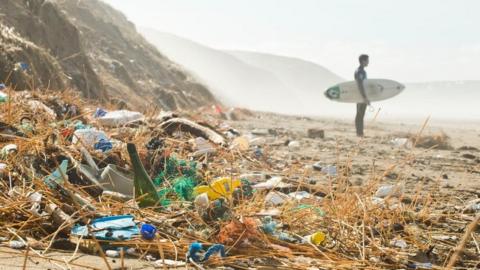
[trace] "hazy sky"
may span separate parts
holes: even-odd
[[[388,78],[406,82],[436,80],[480,80],[480,0],[472,0],[297,0],[105,0],[124,13],[135,24],[175,34],[217,49],[251,50],[298,57],[318,63],[347,79],[352,77],[359,53],[368,53],[371,57],[371,65],[368,71],[370,77]]]

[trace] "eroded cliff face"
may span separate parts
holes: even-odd
[[[165,109],[177,109],[192,108],[215,102],[214,98],[204,86],[196,82],[177,65],[161,54],[137,32],[134,25],[128,21],[124,15],[99,0],[64,0],[60,1],[38,0],[1,0],[0,5],[0,38],[5,41],[0,45],[0,79],[20,90],[40,87],[60,90],[69,87],[77,89],[87,98],[106,100],[123,100],[134,107],[145,108],[152,106],[159,106]],[[29,68],[26,72],[17,71],[12,73],[16,64],[20,62],[29,63]]]

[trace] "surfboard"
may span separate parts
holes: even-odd
[[[385,100],[393,97],[401,93],[405,89],[404,85],[398,82],[392,80],[384,79],[368,79],[364,81],[364,85],[365,93],[367,97],[371,102]],[[362,96],[360,92],[356,81],[348,81],[336,85],[329,88],[325,91],[325,95],[328,99],[339,102],[352,103],[361,103],[364,101]]]

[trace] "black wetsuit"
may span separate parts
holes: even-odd
[[[365,103],[357,103],[357,109],[355,121],[356,130],[357,136],[362,136],[364,135],[363,131],[364,127],[364,118],[367,106],[367,104]],[[359,88],[359,90],[361,86],[363,89],[363,81],[367,79],[367,75],[363,66],[361,66],[356,69],[354,76],[355,80],[356,81]]]

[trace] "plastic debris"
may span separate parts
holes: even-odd
[[[125,169],[116,166],[109,163],[101,172],[99,182],[102,187],[107,190],[117,192],[129,196],[133,196],[134,184],[134,180],[133,182],[134,175],[130,172]]]
[[[29,65],[27,63],[23,62],[17,62],[15,65],[15,66],[14,70],[17,71],[27,71],[29,67]]]
[[[167,267],[173,268],[184,267],[186,264],[187,263],[182,261],[178,261],[167,259],[161,259],[154,262],[154,267],[158,268]]]
[[[275,191],[271,191],[266,195],[265,200],[265,201],[267,205],[278,206],[283,204],[289,200],[290,198],[289,196],[283,193]]]
[[[400,197],[403,193],[403,188],[402,186],[394,185],[387,185],[379,187],[375,194],[375,197],[382,198],[384,198],[388,196],[395,197]]]
[[[8,144],[1,149],[0,154],[0,155],[2,159],[6,159],[9,155],[18,151],[18,146],[15,144]]]
[[[107,113],[108,112],[100,108],[97,108],[94,114],[94,118],[97,118],[105,116]]]
[[[390,141],[390,144],[396,147],[403,147],[409,149],[413,147],[413,144],[411,140],[407,138],[395,138]]]
[[[9,242],[9,247],[13,249],[22,249],[26,247],[26,244],[22,241],[13,240]]]
[[[199,156],[208,154],[212,154],[216,152],[216,150],[213,146],[213,145],[208,142],[208,141],[201,137],[197,137],[194,141],[195,149],[195,153],[194,151],[193,156]]]
[[[225,139],[220,134],[213,130],[206,127],[200,125],[189,120],[181,118],[173,118],[162,123],[161,126],[166,132],[171,134],[175,131],[180,130],[184,132],[188,132],[198,137],[199,136],[209,140],[217,144],[222,145],[226,145]]]
[[[6,170],[8,166],[8,165],[4,163],[0,163],[0,174],[4,173]]]
[[[292,187],[292,185],[290,184],[284,183],[282,177],[273,177],[268,180],[264,182],[253,185],[252,187],[255,189],[261,190],[265,189],[284,188]]]
[[[122,126],[136,122],[145,120],[143,114],[136,112],[125,110],[118,110],[120,111],[116,111],[106,112],[107,113],[100,112],[98,118],[97,116],[97,121],[102,125],[109,127],[115,127]]]
[[[288,144],[288,148],[292,151],[299,151],[301,146],[301,143],[298,141],[290,141]]]
[[[117,240],[119,241],[131,239],[134,236],[140,234],[140,231],[134,221],[133,222],[134,217],[130,215],[124,215],[122,216],[115,216],[107,217],[96,219],[91,222],[90,226],[82,225],[77,225],[72,228],[71,234],[78,237],[82,236],[87,237],[92,235],[93,233],[97,239],[106,240]],[[91,231],[89,230],[89,226],[93,230]]]
[[[156,232],[157,231],[156,227],[150,224],[142,224],[140,231],[143,238],[147,240],[151,240],[155,238]]]
[[[202,210],[206,210],[208,207],[210,203],[207,193],[204,193],[197,195],[194,201],[194,204],[197,209]]]
[[[56,188],[58,184],[59,185],[62,185],[67,177],[68,160],[63,160],[60,165],[51,175],[46,177],[43,181],[52,188]]]
[[[191,258],[193,261],[198,262],[201,260],[199,255],[198,253],[203,250],[203,246],[201,243],[195,242],[190,245],[188,250],[187,257],[189,259]]]
[[[210,257],[216,254],[219,254],[222,258],[226,256],[225,252],[225,248],[224,245],[220,244],[215,244],[213,245],[209,248],[207,250],[203,256],[203,259],[199,253],[201,253],[203,249],[203,245],[201,243],[195,242],[190,245],[187,255],[187,258],[192,260],[196,262],[203,262],[207,261]]]
[[[209,200],[215,200],[221,198],[231,198],[232,195],[235,189],[236,188],[241,186],[241,181],[237,179],[225,178],[222,178],[212,181],[208,186],[206,185],[198,186],[194,188],[195,194],[207,193]]]
[[[404,163],[406,179],[392,189],[382,182],[377,195],[370,184],[348,186],[359,178],[368,179],[369,173],[366,163],[342,158],[342,152],[358,142],[340,136],[340,140],[313,141],[297,130],[284,127],[262,131],[258,138],[250,135],[250,126],[264,115],[254,113],[255,122],[236,122],[239,132],[206,111],[193,116],[206,124],[196,124],[224,137],[225,148],[185,127],[166,127],[162,123],[176,117],[172,114],[161,119],[146,118],[135,125],[101,128],[99,118],[93,119],[91,112],[96,109],[89,103],[84,106],[79,97],[62,92],[26,91],[10,91],[8,104],[1,105],[0,148],[15,143],[18,147],[17,153],[9,155],[0,164],[2,220],[5,229],[0,240],[7,248],[12,240],[20,240],[19,247],[39,250],[56,249],[79,250],[98,254],[99,248],[114,259],[124,255],[150,261],[150,265],[164,268],[185,267],[194,259],[176,261],[192,242],[204,243],[199,250],[191,252],[199,263],[205,262],[208,268],[232,267],[255,268],[261,267],[306,269],[329,268],[429,269],[441,267],[465,233],[465,228],[479,210],[478,192],[465,185],[458,189],[438,189],[436,181],[416,181],[431,172],[430,163],[436,166],[449,161],[474,180],[478,155],[461,157],[468,152],[441,152],[429,151],[416,156],[415,162]],[[151,193],[156,194],[150,205],[139,205],[135,200],[134,167],[127,154],[126,143],[136,141],[138,160],[143,166],[143,174],[153,179]],[[455,267],[475,268],[478,260],[475,243],[469,242]],[[376,143],[382,149],[366,152],[387,159],[393,156],[381,141],[365,140],[367,145]],[[243,134],[248,143],[244,151],[231,151],[226,147]],[[49,112],[40,108],[33,111],[27,102],[33,98],[54,111],[59,116],[54,122]],[[314,168],[312,160],[319,157],[318,149],[329,154],[322,158],[333,162],[335,149],[339,149],[337,163],[319,162]],[[194,156],[203,143],[217,150],[215,155]],[[302,142],[298,151],[288,151],[288,143],[284,143],[289,137]],[[455,169],[439,173],[448,175],[449,180],[456,181],[460,171]],[[395,162],[409,156],[408,151],[394,151]],[[213,256],[226,254],[224,245],[228,245],[230,259],[223,262]],[[375,176],[388,171],[382,162],[377,162]],[[112,149],[99,148],[102,138],[112,143]],[[428,245],[424,258],[412,257]],[[339,180],[325,176],[341,173],[341,168],[346,168]],[[96,130],[102,135],[94,134],[78,135],[86,130]],[[420,189],[403,189],[403,182],[406,186],[423,185]],[[397,177],[377,178],[381,181],[399,180]],[[329,164],[337,171],[325,170]],[[197,193],[197,187],[203,188],[204,193]],[[322,251],[331,259],[323,259]],[[101,246],[96,246],[93,235]]]
[[[4,83],[0,83],[0,90],[2,90],[6,89],[6,85]]]
[[[116,250],[106,250],[105,253],[106,256],[112,258],[116,258],[120,257],[120,251]]]
[[[319,162],[316,163],[312,165],[313,169],[317,171],[320,171],[330,176],[336,176],[337,174],[337,167],[333,165],[324,165],[323,163]]]
[[[224,245],[220,244],[215,244],[208,248],[207,250],[202,261],[206,261],[212,256],[216,254],[219,254],[222,258],[226,256],[225,252],[225,248]]]
[[[239,138],[235,138],[231,144],[230,149],[232,149],[242,151],[246,151],[249,149],[250,145],[249,140],[245,137],[237,137]]]
[[[296,200],[300,200],[305,199],[312,198],[312,195],[309,193],[305,191],[297,191],[288,194],[289,196]]]
[[[318,246],[322,244],[325,241],[326,237],[325,233],[321,232],[316,232],[316,233],[306,236],[303,238],[304,242],[314,244],[312,245]]]
[[[4,103],[8,101],[8,94],[4,93],[5,92],[0,92],[0,103]]]
[[[98,141],[98,142],[94,144],[94,149],[99,150],[103,151],[101,152],[106,152],[113,149],[113,144],[108,140],[103,138]]]
[[[404,240],[400,239],[394,239],[390,241],[390,245],[396,247],[403,249],[406,249],[408,246],[406,242]]]
[[[75,144],[80,141],[83,145],[89,147],[87,146],[93,147],[98,142],[102,140],[109,141],[109,140],[105,132],[97,130],[98,129],[93,128],[89,129],[79,129],[74,132],[74,136],[71,143]]]

